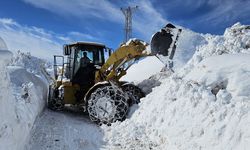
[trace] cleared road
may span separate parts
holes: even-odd
[[[56,112],[46,109],[43,113],[37,120],[34,126],[29,143],[26,146],[26,150],[93,150],[100,149],[103,143],[102,140],[103,134],[101,129],[95,124],[90,121],[87,116],[71,110],[67,110],[62,112]]]

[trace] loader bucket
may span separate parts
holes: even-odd
[[[179,34],[180,34],[182,30],[181,29],[177,29],[174,25],[170,24],[168,24],[158,32],[153,35],[151,41],[151,53],[154,55],[159,55],[171,57],[170,59],[172,59],[173,56],[175,51],[176,45],[177,39],[178,41]]]
[[[153,55],[157,55],[157,54],[165,56],[168,56],[169,54],[169,49],[173,40],[172,39],[172,35],[168,33],[164,30],[160,31],[162,32],[156,32],[158,33],[154,34],[151,40],[151,52]]]

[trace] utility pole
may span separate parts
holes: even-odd
[[[138,6],[132,7],[128,6],[130,7],[125,8],[121,8],[121,10],[123,13],[125,17],[125,29],[124,27],[125,35],[124,42],[127,42],[132,36],[132,14],[137,8],[138,10]]]

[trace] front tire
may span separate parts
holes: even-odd
[[[98,124],[105,124],[109,125],[114,122],[118,120],[118,121],[122,121],[126,116],[128,109],[127,99],[126,99],[125,95],[122,91],[118,89],[114,89],[113,87],[109,85],[105,85],[96,89],[91,95],[88,101],[88,105],[87,107],[90,119]]]

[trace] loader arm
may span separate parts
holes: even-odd
[[[168,24],[158,32],[153,35],[151,41],[150,46],[151,46],[150,50],[146,50],[148,45],[150,45],[145,42],[137,39],[131,40],[125,44],[122,45],[113,53],[111,55],[99,71],[96,72],[95,82],[105,81],[109,81],[112,80],[116,82],[118,82],[121,77],[125,75],[128,68],[135,63],[136,60],[138,60],[143,57],[150,56],[156,56],[159,60],[165,64],[165,66],[172,67],[172,61],[176,48],[176,43],[182,30],[177,28],[170,24]],[[165,58],[163,57],[167,57],[167,59]]]
[[[125,44],[121,46],[113,53],[111,55],[105,63],[101,68],[100,70],[96,72],[96,83],[102,81],[107,81],[112,80],[117,81],[123,76],[126,74],[126,70],[134,63],[134,61],[139,59],[143,57],[151,55],[146,53],[146,47],[148,44],[139,40],[131,40],[126,46]],[[126,66],[123,65],[127,63],[130,62],[130,64]]]
[[[146,50],[146,49],[149,44],[143,41],[137,39],[131,40],[125,44],[122,45],[113,53],[111,55],[99,71],[96,72],[95,82],[105,81],[109,81],[112,80],[116,82],[118,82],[121,77],[125,75],[126,75],[126,70],[138,60],[143,57],[150,56],[156,56],[159,60],[165,64],[165,66],[169,66],[173,64],[168,63],[171,62],[173,58],[176,48],[176,43],[180,34],[182,30],[181,29],[173,28],[169,28],[166,26],[158,32],[153,35],[151,41],[151,48],[150,50]],[[167,56],[167,62],[165,58],[164,57]]]

